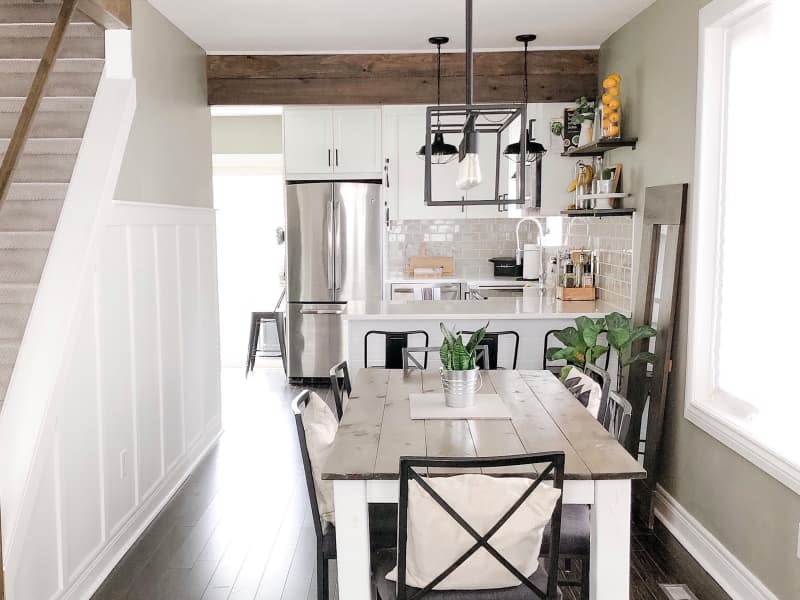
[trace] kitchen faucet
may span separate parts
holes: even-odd
[[[544,255],[543,246],[544,230],[542,224],[534,217],[523,217],[517,222],[515,235],[516,243],[516,264],[521,266],[523,254],[520,245],[520,227],[522,223],[527,221],[532,222],[537,226],[539,235],[538,239],[540,263],[538,272],[540,285],[541,286],[544,273],[543,262]]]

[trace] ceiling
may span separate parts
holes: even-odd
[[[451,38],[449,49],[464,49],[464,0],[150,0],[151,4],[210,54],[297,54],[322,53],[398,52],[428,50],[427,37],[444,34]],[[476,0],[474,6],[474,46],[478,49],[519,49],[513,37],[521,33],[536,33],[539,37],[532,47],[537,49],[597,47],[615,31],[655,0],[607,0],[591,2],[584,0]]]

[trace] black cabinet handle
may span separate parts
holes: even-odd
[[[385,162],[384,168],[385,178],[385,185],[386,189],[390,189],[389,171],[389,167],[390,159],[386,157]]]
[[[338,147],[335,151],[335,166],[339,167],[339,154]]]
[[[327,152],[328,154],[328,166],[331,166],[331,151],[329,148]]]

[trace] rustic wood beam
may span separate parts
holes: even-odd
[[[212,55],[207,58],[209,104],[237,105],[241,104],[427,104],[435,99],[436,71],[435,55],[430,53],[405,54],[275,55]],[[597,84],[599,51],[595,50],[529,52],[529,101],[569,102],[582,95],[595,95]],[[523,58],[521,52],[487,52],[475,54],[475,98],[477,102],[497,102],[520,101],[522,97]],[[464,53],[449,53],[442,56],[442,102],[447,103],[462,103],[464,99]]]
[[[97,24],[107,29],[130,29],[132,25],[132,17],[131,0],[80,0],[78,8]]]
[[[0,165],[0,206],[2,205],[12,181],[12,177],[27,141],[33,121],[44,93],[45,87],[56,61],[59,50],[78,0],[64,0],[58,15],[43,55],[40,61],[30,89],[22,108],[17,124],[11,137]]]

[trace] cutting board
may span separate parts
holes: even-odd
[[[448,257],[442,256],[411,256],[408,260],[408,267],[407,272],[413,274],[416,269],[434,269],[441,268],[441,275],[452,275],[454,272],[454,259],[452,256]]]

